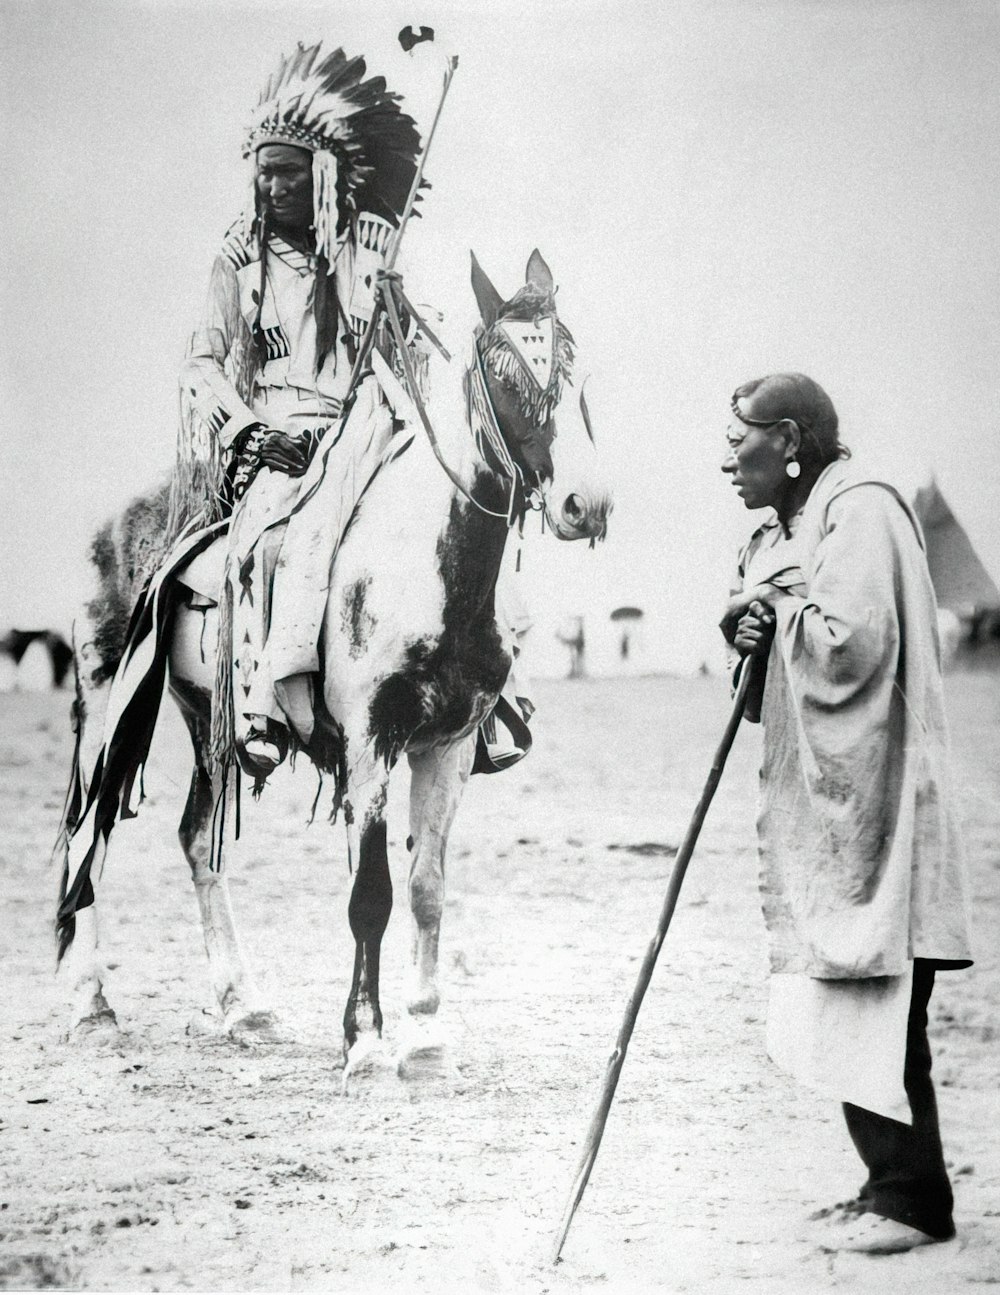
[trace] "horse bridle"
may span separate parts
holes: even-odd
[[[475,356],[469,382],[469,406],[470,424],[480,452],[488,462],[484,446],[472,422],[473,402],[483,436],[500,465],[500,471],[510,477],[510,500],[505,514],[483,505],[464,485],[445,459],[419,389],[402,329],[391,281],[387,278],[382,281],[382,296],[394,342],[400,357],[408,389],[436,458],[456,489],[480,511],[490,516],[504,519],[509,527],[522,518],[525,510],[537,511],[544,507],[541,475],[536,473],[536,483],[529,485],[520,466],[514,461],[503,437],[488,383],[478,337],[474,348]],[[451,358],[407,301],[407,308],[421,328],[447,360]],[[522,507],[518,508],[519,496]]]

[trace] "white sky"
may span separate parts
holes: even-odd
[[[426,174],[433,184],[405,249],[425,298],[459,313],[469,308],[469,248],[508,296],[537,244],[560,282],[560,314],[578,339],[600,446],[618,483],[609,541],[595,553],[532,536],[526,556],[525,589],[543,619],[638,602],[664,637],[663,660],[684,668],[715,652],[717,616],[736,545],[756,523],[718,473],[730,391],[745,379],[789,367],[814,375],[831,393],[857,461],[909,488],[932,469],[995,576],[1000,573],[1000,529],[994,524],[1000,343],[998,204],[1000,165],[1000,4],[831,0],[633,4],[600,0],[460,4],[94,3],[0,0],[4,172],[2,391],[5,498],[0,626],[68,625],[81,590],[87,539],[101,519],[168,469],[174,452],[175,371],[200,307],[214,250],[243,202],[242,126],[272,65],[301,37],[360,51],[400,89],[416,86],[419,117],[439,88],[431,50],[408,62],[393,44],[401,25],[427,23],[461,60]]]

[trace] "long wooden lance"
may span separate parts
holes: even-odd
[[[444,77],[442,91],[426,142],[422,151],[395,237],[386,268],[390,272],[394,269],[399,249],[406,226],[413,210],[421,183],[426,162],[441,115],[446,97],[458,63],[458,56],[452,55],[446,57]]]
[[[393,275],[403,236],[415,204],[422,179],[427,158],[453,77],[458,64],[458,56],[452,55],[446,57],[442,91],[432,123],[415,171],[408,196],[397,227],[383,274]],[[344,402],[346,406],[358,380],[369,353],[379,319],[380,308],[376,307],[365,331],[352,371],[348,387],[348,397]]]
[[[682,883],[710,804],[719,782],[747,703],[748,693],[759,668],[755,658],[747,658],[741,671],[731,713],[695,810],[674,862],[655,933],[647,948],[636,984],[628,1003],[613,1052],[609,1058],[598,1103],[593,1114],[553,1252],[553,1263],[558,1262],[570,1225],[585,1190],[596,1158],[638,1014],[677,903]]]

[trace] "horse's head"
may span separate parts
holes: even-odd
[[[550,527],[560,539],[604,539],[612,495],[603,480],[586,403],[574,369],[574,342],[568,330],[556,316],[555,287],[549,268],[536,249],[528,261],[525,285],[508,301],[504,301],[472,255],[472,282],[482,319],[470,381],[470,412],[478,439],[484,436],[502,465],[514,469],[526,495],[540,497]],[[494,445],[497,432],[502,445]]]

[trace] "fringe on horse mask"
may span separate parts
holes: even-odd
[[[530,281],[515,296],[504,310],[485,329],[479,343],[479,353],[485,370],[514,392],[527,426],[533,429],[532,444],[525,441],[519,445],[527,460],[529,470],[541,479],[551,475],[552,467],[549,450],[554,434],[552,419],[562,396],[563,382],[571,377],[574,355],[574,341],[569,331],[556,317],[554,289]],[[482,431],[483,418],[476,416],[479,405],[473,383],[470,418],[476,438],[485,456]],[[538,483],[529,479],[529,486]],[[516,430],[509,433],[517,438]]]
[[[529,282],[517,293],[501,316],[487,329],[480,345],[482,357],[487,370],[516,390],[523,414],[536,427],[550,421],[561,398],[563,381],[571,375],[574,341],[568,330],[557,318],[553,291]]]

